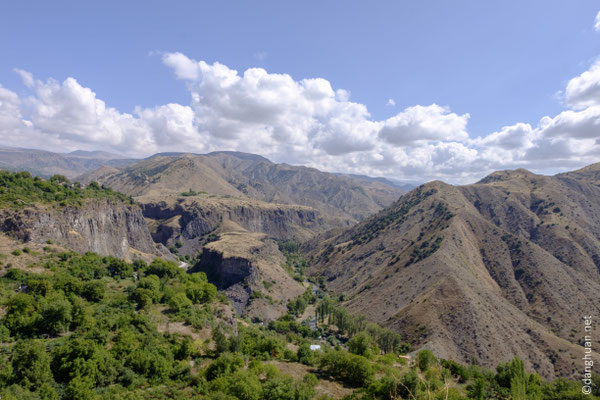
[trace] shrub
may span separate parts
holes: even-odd
[[[193,305],[192,301],[188,299],[188,298],[185,294],[180,292],[175,294],[169,299],[168,303],[170,310],[176,313],[179,313],[192,306]]]
[[[333,350],[325,353],[321,358],[319,367],[325,374],[341,380],[350,385],[359,387],[369,384],[373,379],[375,375],[373,368],[366,358],[356,355],[347,353],[341,350]]]
[[[347,344],[348,350],[352,353],[363,356],[368,358],[378,353],[379,351],[377,345],[372,337],[369,333],[365,332],[360,332],[349,340]]]
[[[93,280],[95,281],[86,282],[83,286],[82,292],[82,296],[89,301],[93,302],[97,302],[101,301],[104,297],[106,289],[106,283],[101,280]]]
[[[244,365],[244,360],[240,354],[236,353],[223,353],[215,360],[208,366],[205,372],[206,377],[209,381],[217,378],[224,375],[228,374],[232,374]]]
[[[312,365],[314,361],[314,354],[312,350],[310,348],[310,344],[308,343],[302,343],[298,348],[296,356],[297,356],[298,363],[299,362],[306,365]]]
[[[144,273],[146,276],[151,275],[155,275],[161,278],[173,278],[181,274],[182,270],[178,267],[176,263],[172,261],[167,261],[159,258],[155,258],[149,266],[145,269]]]
[[[417,354],[417,364],[420,370],[423,371],[427,371],[430,367],[432,364],[436,362],[436,359],[431,350],[426,349],[421,351]]]
[[[41,308],[41,319],[39,323],[39,329],[43,332],[54,335],[56,335],[67,331],[72,321],[72,305],[65,298],[55,298],[50,300]]]
[[[40,340],[25,340],[17,343],[13,351],[11,362],[13,372],[12,383],[22,384],[25,388],[35,390],[46,383],[53,383],[54,380],[50,371],[50,357],[46,351],[44,343]]]

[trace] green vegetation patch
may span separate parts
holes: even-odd
[[[115,199],[130,203],[134,202],[129,196],[116,192],[109,188],[101,186],[94,182],[86,186],[76,183],[72,183],[65,177],[61,175],[55,175],[48,180],[33,176],[28,172],[12,172],[0,170],[0,207],[18,209],[38,203],[62,206],[81,206],[86,199],[95,198],[102,198]]]

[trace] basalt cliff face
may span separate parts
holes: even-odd
[[[496,172],[474,185],[453,186],[438,182],[428,183],[403,196],[390,207],[342,233],[322,235],[308,244],[312,257],[312,273],[323,277],[329,289],[348,296],[347,305],[351,311],[363,313],[373,320],[401,332],[416,348],[429,347],[441,357],[469,362],[473,359],[490,368],[517,355],[525,361],[526,366],[546,377],[576,375],[580,365],[583,315],[600,315],[600,164],[585,169],[552,177],[536,175],[524,170]],[[600,328],[596,326],[594,336],[600,334]]]
[[[21,210],[9,209],[0,210],[0,230],[7,235],[25,242],[43,243],[50,240],[65,248],[80,252],[90,251],[127,259],[139,258],[148,260],[157,256],[168,256],[168,251],[161,245],[154,244],[141,210],[137,205],[127,204],[118,200],[102,199],[88,199],[80,207],[65,206],[65,207],[37,205],[28,207]]]
[[[324,229],[322,219],[317,211],[309,207],[291,205],[275,204],[231,198],[218,198],[205,195],[192,196],[194,197],[179,198],[172,196],[165,196],[163,200],[140,199],[143,213],[147,220],[154,240],[170,247],[177,245],[179,255],[195,255],[202,246],[209,235],[217,230],[225,223],[229,221],[241,227],[250,232],[261,232],[274,239],[302,241],[312,237],[314,233]]]
[[[205,272],[211,281],[221,290],[225,293],[238,313],[244,315],[264,321],[273,320],[286,313],[288,301],[300,296],[305,290],[304,286],[293,279],[283,267],[286,259],[279,250],[276,243],[265,234],[247,231],[231,222],[222,229],[218,240],[203,246],[201,259],[193,269]]]

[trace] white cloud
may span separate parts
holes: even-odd
[[[526,123],[518,123],[476,138],[470,138],[467,127],[470,115],[453,113],[450,108],[435,104],[411,106],[384,120],[374,120],[365,105],[350,101],[350,91],[333,87],[327,80],[318,78],[297,80],[286,74],[272,74],[261,68],[251,68],[241,73],[222,64],[193,60],[180,53],[162,54],[163,63],[173,69],[175,76],[185,81],[192,97],[189,105],[167,104],[149,108],[136,108],[129,114],[109,106],[90,89],[82,86],[73,77],[60,82],[51,79],[44,82],[36,79],[27,71],[16,70],[31,93],[22,97],[0,86],[0,135],[3,142],[24,147],[42,147],[49,150],[60,151],[102,149],[135,156],[144,156],[161,151],[181,151],[204,152],[216,150],[235,150],[259,153],[276,161],[307,165],[326,170],[417,180],[441,179],[456,183],[473,181],[496,169],[523,167],[541,172],[582,165],[600,160],[600,138],[599,63],[571,80],[564,91],[566,102],[571,108],[556,115],[542,118],[536,127]]]
[[[600,13],[599,11],[595,18],[594,29],[596,32],[600,31]]]
[[[392,107],[396,106],[396,103],[394,99],[390,98],[390,100],[389,98],[386,104],[388,106],[392,106]]]
[[[386,120],[378,134],[380,138],[393,145],[398,146],[412,145],[419,142],[434,141],[462,141],[468,139],[469,136],[466,130],[466,126],[469,118],[469,114],[465,114],[461,116],[450,112],[449,107],[442,107],[435,104],[428,106],[416,106],[410,107],[393,117]]]
[[[483,138],[478,138],[473,141],[481,146],[492,147],[496,147],[507,150],[512,150],[522,148],[527,148],[532,146],[533,134],[533,129],[529,124],[521,123],[514,124],[516,125],[504,127],[499,132],[494,132]]]
[[[14,71],[15,72],[20,76],[23,81],[23,82],[28,88],[32,88],[33,87],[35,83],[33,77],[33,76],[30,72],[20,69],[15,68]]]
[[[200,67],[197,62],[191,60],[181,53],[177,52],[178,53],[167,53],[163,55],[162,60],[164,64],[172,68],[175,72],[176,76],[180,79],[197,79],[199,72]]]
[[[567,104],[574,109],[581,109],[595,105],[600,105],[600,60],[594,63],[589,69],[578,76],[570,80],[567,85],[565,92],[565,99]]]

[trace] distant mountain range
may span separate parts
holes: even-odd
[[[69,178],[73,178],[83,173],[105,166],[122,166],[127,165],[135,161],[122,156],[106,152],[98,151],[82,151],[80,150],[69,153],[57,153],[41,150],[17,148],[2,146],[0,149],[0,169],[5,169],[13,171],[28,171],[35,175],[46,178],[56,174],[60,174]]]
[[[49,177],[55,174],[60,174],[70,178],[74,178],[80,175],[97,169],[103,166],[122,167],[141,160],[103,151],[90,151],[78,150],[67,153],[58,153],[42,150],[0,146],[0,169],[5,169],[13,171],[25,170],[41,177]],[[390,180],[382,177],[371,177],[364,175],[343,174],[338,173],[335,175],[344,175],[353,178],[379,182],[405,190],[409,190],[417,186],[416,184]],[[258,161],[271,162],[267,158],[254,154],[231,151],[216,151],[206,154],[207,156],[228,155],[247,161]],[[157,157],[178,157],[186,154],[199,155],[203,154],[176,152],[161,152],[145,158],[150,159]]]

